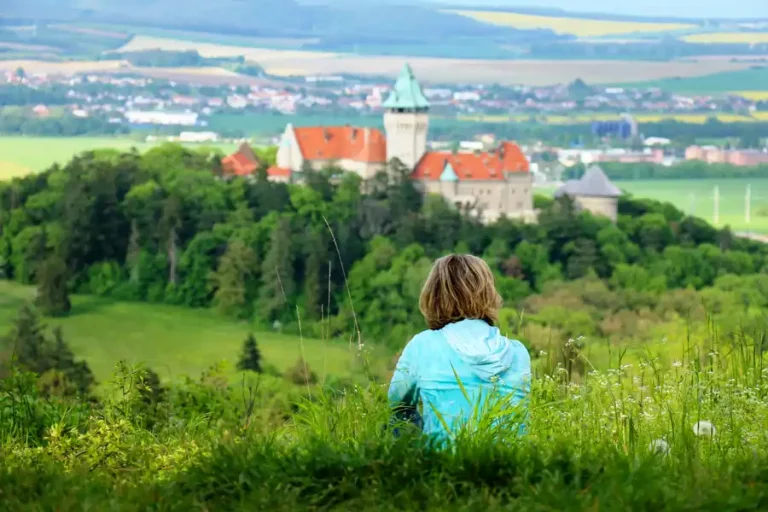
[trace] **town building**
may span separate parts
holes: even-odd
[[[737,166],[754,166],[768,163],[768,152],[764,151],[747,149],[733,150],[722,149],[715,146],[691,146],[686,149],[685,156],[686,160],[697,160],[704,161],[708,163],[720,163],[729,164]]]
[[[383,122],[384,131],[375,128],[346,126],[326,127],[295,127],[289,124],[282,136],[278,148],[276,165],[268,170],[269,179],[283,181],[301,181],[301,172],[308,168],[318,170],[332,164],[348,172],[355,172],[367,181],[388,168],[388,163],[395,159],[405,165],[423,192],[440,194],[453,204],[478,214],[485,221],[491,221],[501,216],[534,221],[532,182],[529,163],[518,146],[511,142],[501,142],[496,149],[485,151],[456,152],[427,150],[430,105],[410,67],[406,64],[382,106],[385,110]]]
[[[592,165],[579,180],[569,180],[555,192],[555,197],[568,196],[573,200],[577,210],[587,210],[596,215],[605,216],[615,222],[618,216],[618,199],[622,194],[621,190],[614,186],[600,167]]]
[[[253,150],[248,143],[242,143],[236,152],[222,159],[221,166],[223,176],[251,176],[257,171],[261,163]]]

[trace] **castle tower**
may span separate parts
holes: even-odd
[[[413,169],[425,153],[427,140],[429,103],[422,91],[409,65],[405,64],[390,95],[382,105],[385,110],[384,121],[387,143],[387,161],[397,158],[409,169]]]

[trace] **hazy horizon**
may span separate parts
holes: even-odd
[[[585,12],[626,15],[701,18],[768,18],[768,0],[733,0],[725,4],[721,2],[694,0],[673,0],[669,3],[662,3],[657,1],[641,0],[635,2],[619,3],[608,0],[539,0],[535,3],[531,0],[424,0],[431,3],[441,4],[453,4],[465,6],[477,5],[479,7],[526,7],[563,9],[573,12]]]

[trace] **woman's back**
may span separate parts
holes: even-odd
[[[528,352],[520,342],[503,337],[497,328],[493,327],[483,320],[465,319],[434,330],[427,330],[414,337],[407,345],[399,361],[389,389],[389,398],[392,403],[414,408],[418,401],[423,403],[424,432],[438,437],[446,437],[446,425],[450,431],[455,431],[462,422],[468,421],[482,411],[492,393],[504,400],[504,405],[508,410],[525,398],[529,390],[530,380],[530,358]]]

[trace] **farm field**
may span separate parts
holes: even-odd
[[[0,136],[0,180],[3,180],[43,170],[55,163],[63,164],[70,160],[74,155],[84,151],[99,149],[113,149],[125,151],[134,147],[141,151],[146,150],[156,145],[127,138],[93,137],[28,137]],[[235,148],[235,144],[217,144],[224,151],[230,151]]]
[[[685,36],[682,39],[687,42],[696,43],[736,43],[753,44],[768,43],[768,32],[714,32],[710,33],[702,33]]]
[[[664,32],[693,29],[697,25],[678,23],[657,23],[584,19],[572,17],[547,16],[497,11],[467,10],[448,10],[450,12],[491,24],[514,27],[520,29],[550,29],[559,34],[570,34],[582,37],[589,37],[641,33]]]
[[[158,37],[136,36],[121,50],[132,51],[152,49],[175,50],[197,50],[203,57],[229,57],[242,55],[264,67],[268,73],[278,76],[296,76],[347,73],[395,77],[400,71],[405,60],[409,62],[420,79],[427,82],[461,83],[469,81],[506,84],[545,85],[570,82],[578,78],[588,77],[591,83],[610,83],[654,80],[663,78],[697,76],[747,68],[748,63],[713,60],[666,62],[646,62],[639,66],[633,61],[611,61],[610,66],[599,60],[569,60],[553,62],[548,60],[489,60],[388,56],[364,56],[327,52],[315,52],[287,49],[277,49],[217,44]]]
[[[243,342],[249,331],[249,325],[221,317],[212,310],[198,310],[164,305],[118,302],[91,296],[73,296],[73,310],[67,318],[45,320],[49,327],[61,326],[65,338],[77,356],[85,358],[99,382],[110,379],[115,364],[122,359],[129,363],[142,363],[153,369],[162,377],[174,380],[186,375],[194,378],[211,366],[226,360],[233,373]],[[318,375],[349,375],[356,348],[350,349],[347,341],[330,342],[271,332],[254,332],[265,363],[273,365],[281,372],[291,368],[303,353],[306,361]],[[32,299],[33,288],[6,281],[0,280],[0,336],[4,335],[22,302]]]

